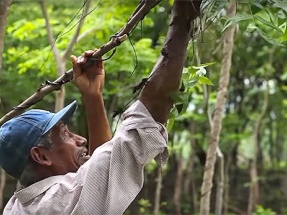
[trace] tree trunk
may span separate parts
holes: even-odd
[[[194,138],[191,138],[190,144],[191,148],[191,152],[189,158],[186,169],[186,174],[184,180],[184,186],[183,190],[185,198],[185,199],[191,202],[191,206],[193,213],[193,214],[197,212],[197,193],[195,184],[194,179],[194,170],[195,152],[195,147]],[[191,136],[193,136],[195,133],[195,125],[194,121],[191,120],[189,123],[189,128]]]
[[[228,213],[229,197],[229,172],[232,156],[227,156],[226,167],[225,165],[224,175],[225,173],[224,180],[225,178],[224,183],[224,202],[223,215],[229,214]]]
[[[173,200],[175,208],[175,212],[177,215],[181,214],[181,197],[183,173],[183,159],[181,149],[177,157],[177,170],[175,183],[174,190],[174,195]]]
[[[162,181],[162,167],[160,166],[158,166],[157,172],[156,185],[155,198],[154,202],[154,206],[153,215],[155,215],[159,214],[160,206],[161,197]]]
[[[65,87],[66,86],[62,85],[60,90],[56,92],[55,107],[55,112],[57,112],[63,109],[64,105],[65,97]],[[60,76],[64,74],[66,70],[66,59],[61,58],[63,57],[58,57],[61,59],[56,60],[57,64],[58,64],[57,68],[57,72],[58,76]]]
[[[248,204],[247,215],[251,215],[252,213],[252,211],[254,211],[257,204],[258,204],[259,196],[259,185],[257,179],[258,181],[258,176],[256,164],[256,158],[255,158],[250,162],[249,173],[250,177],[250,181],[249,196]]]
[[[202,186],[201,191],[200,214],[203,215],[210,215],[210,198],[212,186],[212,181],[214,173],[214,167],[216,159],[216,150],[218,146],[220,131],[221,133],[222,114],[224,106],[226,99],[227,89],[229,81],[233,48],[234,44],[235,24],[225,31],[223,46],[223,52],[222,65],[221,69],[220,76],[219,90],[217,94],[217,102],[216,100],[214,115],[212,120],[211,135],[209,145],[207,152],[207,156],[206,160]],[[227,11],[228,16],[234,16],[236,13],[236,2],[232,1]]]
[[[0,73],[1,75],[2,68],[2,56],[4,48],[5,32],[6,30],[7,18],[12,0],[0,0]],[[1,76],[0,77],[1,79]]]
[[[217,181],[216,194],[215,211],[215,215],[220,215],[222,214],[223,202],[224,184],[225,179],[224,176],[224,156],[218,146],[217,148],[218,166],[218,174]]]
[[[55,102],[55,106],[54,111],[57,112],[61,110],[62,108],[63,110],[65,99],[65,87],[66,86],[62,85],[60,90],[56,92]]]
[[[268,107],[268,103],[269,99],[268,100],[269,92],[269,87],[268,80],[265,81],[266,84],[266,88],[264,92],[264,102],[262,110],[258,118],[255,123],[253,135],[254,137],[254,155],[252,160],[250,164],[250,181],[251,183],[249,193],[248,211],[248,215],[251,215],[252,213],[255,209],[259,202],[259,198],[260,194],[259,195],[260,188],[259,190],[258,175],[258,158],[259,150],[261,150],[260,143],[260,137],[259,139],[260,133],[260,129],[262,122],[263,119],[267,111]]]
[[[1,169],[1,174],[0,189],[0,211],[1,213],[4,208],[4,190],[6,182],[6,174],[5,170]]]
[[[225,177],[224,170],[224,156],[218,146],[217,150],[218,162],[218,170],[217,185],[216,198],[215,211],[215,215],[222,215],[222,210],[224,202],[223,198],[224,190],[224,184],[225,180],[224,175]]]

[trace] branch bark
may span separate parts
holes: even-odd
[[[193,22],[200,14],[200,9],[201,1],[196,0],[185,1],[175,0],[173,10],[173,15],[163,47],[161,51],[161,55],[157,61],[148,79],[147,83],[144,87],[140,95],[140,99],[149,111],[155,121],[165,124],[168,118],[172,106],[174,102],[173,96],[178,92],[179,85],[186,56],[188,43],[191,37],[193,29]]]
[[[1,78],[2,64],[2,56],[4,48],[5,30],[6,30],[7,18],[9,11],[11,3],[12,5],[12,0],[1,0],[0,3],[0,76]]]
[[[41,85],[37,91],[32,95],[20,104],[14,108],[4,116],[0,120],[0,126],[7,121],[20,114],[26,109],[33,105],[42,100],[45,96],[54,91],[60,90],[62,85],[69,82],[73,79],[73,70],[71,69],[67,71],[53,82],[48,84],[46,83]],[[127,23],[110,41],[105,44],[96,52],[94,54],[93,58],[98,58],[102,56],[106,53],[110,51],[114,48],[118,46],[127,39],[127,35],[129,35],[140,21],[144,18],[147,13],[158,4],[162,1],[160,0],[146,0],[142,7],[137,10]],[[88,64],[92,62],[92,60],[88,62]]]
[[[215,211],[215,215],[222,215],[222,212],[224,201],[223,199],[225,178],[224,165],[224,156],[219,147],[217,147],[217,156],[219,160],[218,163],[218,176],[217,183],[216,198]]]
[[[232,55],[234,43],[235,25],[233,25],[226,31],[224,36],[223,51],[222,65],[220,75],[219,90],[217,94],[217,101],[216,101],[214,114],[212,122],[211,133],[205,166],[205,168],[201,190],[200,215],[210,215],[210,198],[212,186],[212,181],[214,173],[214,167],[216,159],[216,152],[218,145],[222,124],[222,114],[224,106],[226,99],[227,89],[229,82],[230,71],[231,67]],[[236,13],[236,2],[232,1],[227,11],[228,16],[234,16]]]

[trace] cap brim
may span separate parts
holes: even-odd
[[[75,100],[67,106],[58,112],[54,115],[46,126],[46,127],[43,132],[43,136],[46,133],[54,126],[60,121],[64,121],[62,122],[66,123],[68,122],[70,118],[73,114],[76,109],[77,105],[77,101]]]

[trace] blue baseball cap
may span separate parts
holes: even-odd
[[[10,175],[17,179],[19,179],[27,164],[30,155],[30,151],[33,147],[37,145],[41,137],[45,134],[55,125],[61,120],[65,123],[67,123],[69,119],[73,114],[77,106],[77,102],[73,100],[73,102],[58,112],[54,113],[48,111],[37,109],[33,109],[26,112],[8,121],[1,126],[0,131],[0,166]]]

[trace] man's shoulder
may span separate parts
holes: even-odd
[[[79,199],[80,194],[82,189],[81,185],[77,182],[76,177],[78,173],[69,173],[65,175],[54,176],[44,179],[29,186],[19,190],[15,192],[6,205],[5,209],[3,214],[13,214],[18,215],[17,210],[21,214],[34,214],[35,211],[41,211],[50,210],[51,208],[55,211],[61,211],[61,208],[65,207],[65,210],[69,210],[69,208],[74,208],[76,203],[75,199]],[[73,190],[73,192],[69,191]]]

